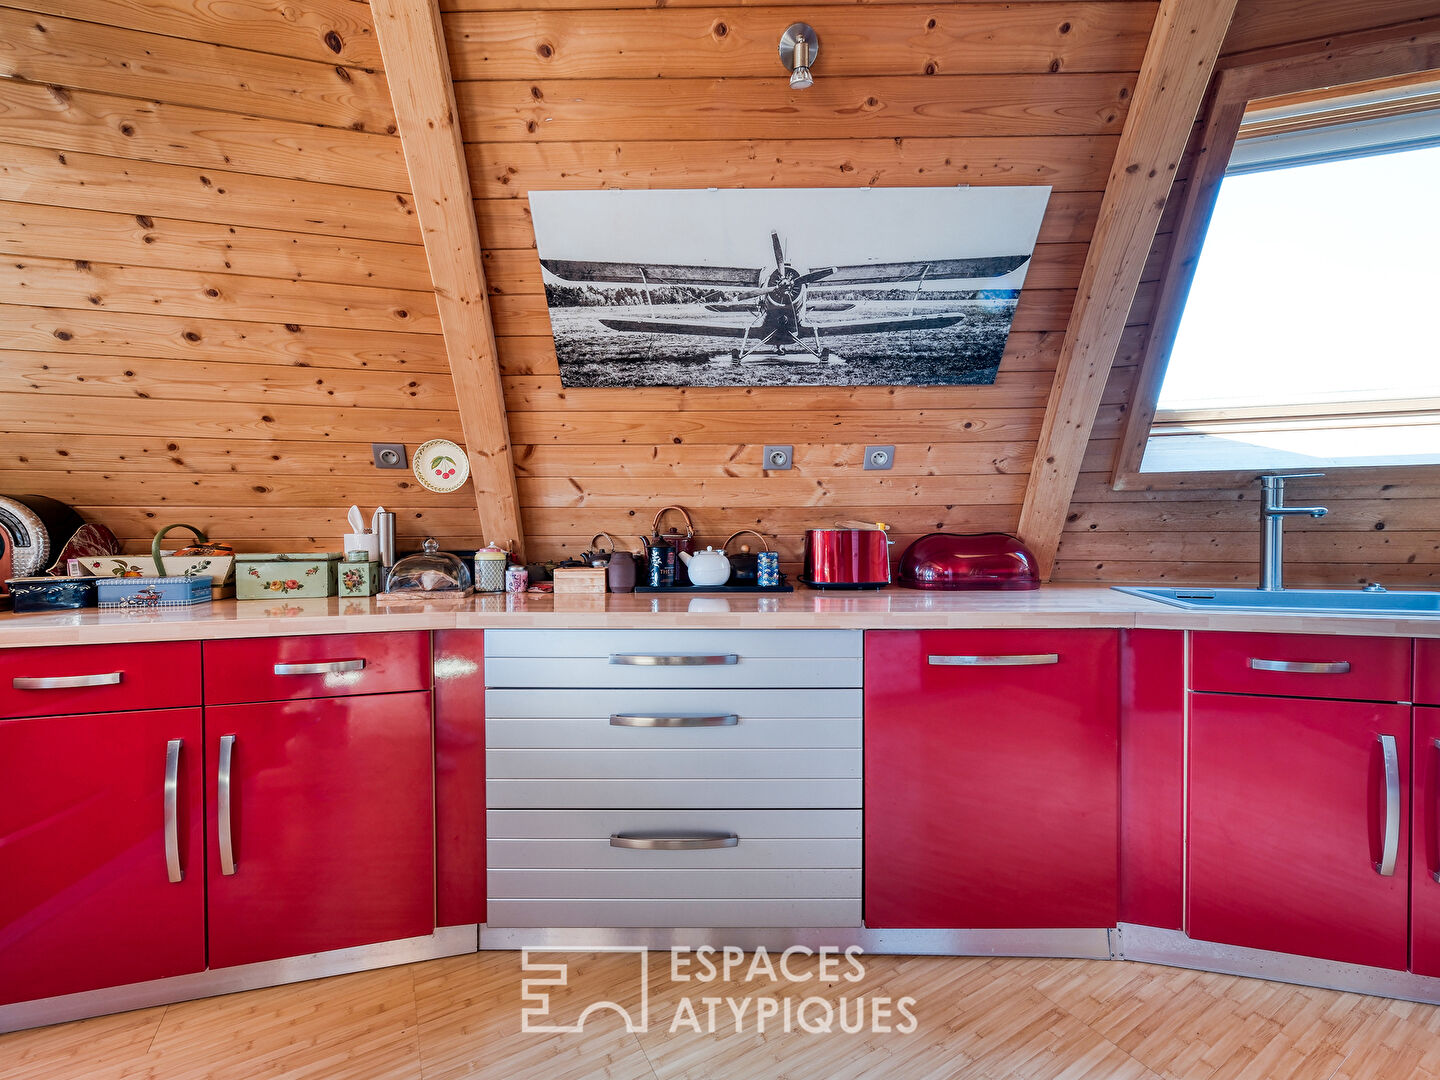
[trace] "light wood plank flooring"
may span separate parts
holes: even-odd
[[[0,1079],[87,1080],[287,1077],[332,1080],[491,1078],[497,1080],[848,1080],[852,1078],[1024,1080],[1440,1080],[1440,1008],[1142,964],[1060,960],[864,957],[865,977],[855,983],[771,983],[761,974],[753,981],[671,983],[667,956],[650,959],[650,1030],[631,1035],[614,1012],[592,1015],[580,1034],[527,1034],[520,1031],[521,978],[518,953],[483,953],[192,1002],[0,1036]],[[779,1013],[757,1034],[754,1011],[760,998],[872,998],[913,996],[918,1025],[913,1033],[785,1033]],[[559,1022],[572,1021],[586,1002],[607,998],[628,1005],[639,996],[635,956],[544,956],[543,961],[569,961],[569,986],[552,990],[550,1009]],[[682,997],[690,998],[702,1028],[709,1024],[703,997],[751,999],[738,1034],[729,1007],[721,1005],[714,1033],[669,1029]],[[792,963],[793,972],[815,972],[814,961]]]

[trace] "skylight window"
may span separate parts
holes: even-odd
[[[1142,473],[1284,467],[1440,463],[1440,356],[1434,324],[1440,303],[1440,110],[1434,83],[1388,95],[1365,95],[1287,108],[1248,112],[1220,190],[1163,380]]]

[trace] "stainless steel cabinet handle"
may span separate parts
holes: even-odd
[[[732,665],[739,663],[739,657],[735,654],[717,654],[713,655],[685,654],[672,655],[662,654],[610,654],[609,663],[613,665],[644,666],[699,666]]]
[[[1440,751],[1440,738],[1436,738],[1433,743],[1434,748],[1438,751]],[[1440,872],[1434,872],[1432,875],[1433,879],[1438,883],[1440,883]]]
[[[164,845],[168,882],[177,883],[183,881],[184,873],[180,861],[178,834],[178,804],[179,762],[183,739],[171,739],[167,744],[164,786]]]
[[[38,690],[92,687],[120,684],[124,673],[118,672],[100,674],[44,677],[13,677],[12,682],[13,689],[24,690]]]
[[[363,670],[366,663],[364,659],[352,659],[335,661],[303,663],[276,663],[273,669],[275,675],[281,676],[326,674],[350,672]]]
[[[661,727],[690,728],[702,727],[733,726],[738,724],[740,718],[735,714],[730,714],[703,716],[673,716],[630,714],[611,714],[609,720],[611,726],[656,728]]]
[[[1374,866],[1380,876],[1394,876],[1399,844],[1400,822],[1400,781],[1396,737],[1391,735],[1379,735],[1384,762],[1386,809],[1381,861]]]
[[[232,800],[231,777],[235,739],[235,735],[225,735],[220,738],[219,759],[217,777],[217,806],[219,854],[222,874],[228,876],[234,875],[236,871],[232,832]]]
[[[1247,665],[1254,670],[1293,673],[1320,674],[1346,674],[1352,669],[1349,661],[1317,662],[1301,662],[1250,658]]]
[[[1010,666],[1031,666],[1055,664],[1059,662],[1059,655],[1054,653],[1040,654],[994,655],[929,655],[927,661],[930,666],[993,667]]]
[[[714,849],[736,847],[740,838],[734,833],[659,834],[618,833],[610,835],[610,847],[633,849],[681,851]]]

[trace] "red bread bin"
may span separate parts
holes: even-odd
[[[1040,585],[1035,558],[1020,540],[1008,534],[994,532],[968,535],[941,533],[932,533],[918,539],[907,548],[900,561],[898,583],[904,587],[926,590],[1034,590]]]

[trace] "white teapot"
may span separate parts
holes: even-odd
[[[679,557],[684,564],[690,581],[693,585],[705,587],[726,585],[732,572],[730,562],[725,553],[708,546],[704,551],[693,553],[680,552]]]

